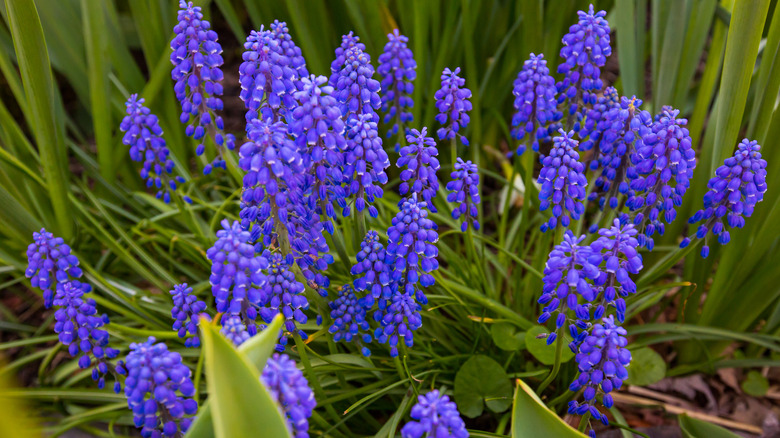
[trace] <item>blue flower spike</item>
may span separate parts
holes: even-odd
[[[460,416],[456,404],[446,395],[442,394],[435,389],[425,394],[420,394],[416,404],[412,407],[410,415],[413,420],[404,425],[401,431],[402,438],[422,438],[426,437],[433,438],[465,438],[469,437],[464,421]]]
[[[724,245],[730,241],[730,229],[743,227],[746,218],[751,216],[756,205],[762,201],[767,188],[766,177],[767,173],[766,169],[767,163],[760,152],[761,146],[755,141],[743,139],[732,156],[726,159],[723,165],[717,168],[714,177],[708,181],[708,190],[703,199],[704,208],[696,212],[688,221],[691,225],[702,221],[694,235],[683,240],[679,247],[686,247],[694,237],[706,240],[701,252],[702,257],[709,255],[709,247],[706,242],[709,234],[716,236],[719,244]]]
[[[457,220],[463,217],[464,219],[461,225],[461,231],[465,232],[470,224],[475,230],[479,230],[480,226],[478,219],[478,211],[476,205],[480,203],[479,186],[479,173],[476,165],[470,161],[464,162],[459,156],[454,166],[454,170],[451,174],[452,181],[448,182],[446,189],[452,192],[447,196],[447,201],[455,204],[452,213],[452,217]]]

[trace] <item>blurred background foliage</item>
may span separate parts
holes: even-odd
[[[47,406],[46,414],[60,419],[47,426],[55,434],[74,427],[105,435],[97,421],[123,426],[130,423],[123,396],[84,385],[89,379],[61,349],[50,329],[54,312],[45,312],[24,278],[25,250],[33,232],[44,226],[66,240],[79,256],[100,308],[111,316],[109,331],[120,347],[151,334],[163,339],[195,365],[199,352],[185,349],[171,328],[169,288],[180,281],[192,283],[201,297],[210,298],[206,253],[221,218],[237,216],[241,177],[236,171],[203,177],[194,153],[194,142],[184,135],[170,77],[169,45],[176,16],[177,2],[164,0],[5,0],[0,27],[0,291],[0,352],[10,360],[0,373],[14,373],[25,387],[13,394]],[[537,211],[536,187],[519,184],[535,167],[530,153],[515,163],[505,155],[517,146],[509,135],[512,113],[512,82],[530,53],[544,53],[553,72],[563,36],[587,1],[368,0],[196,1],[211,19],[224,50],[226,126],[243,142],[243,106],[238,98],[237,70],[246,34],[277,19],[286,21],[312,72],[326,75],[341,35],[354,30],[375,62],[393,28],[408,36],[418,64],[412,127],[434,126],[433,98],[443,68],[461,66],[475,104],[468,132],[471,148],[460,147],[461,155],[480,164],[483,182],[482,231],[474,237],[479,261],[470,264],[464,257],[464,241],[440,195],[440,269],[414,350],[407,350],[406,375],[399,376],[385,351],[366,361],[353,348],[328,341],[327,330],[310,323],[312,362],[307,370],[321,381],[315,425],[324,434],[335,428],[346,434],[380,430],[380,436],[392,436],[410,403],[412,378],[458,390],[457,372],[474,353],[491,356],[507,376],[537,381],[551,364],[542,359],[548,352],[533,345],[541,275],[553,238],[537,231],[545,216]],[[659,378],[726,368],[760,368],[780,364],[780,188],[780,110],[777,106],[780,81],[780,9],[776,0],[630,0],[593,2],[608,13],[614,50],[602,77],[623,95],[638,95],[653,114],[669,104],[687,116],[698,158],[693,184],[675,221],[645,260],[645,269],[637,280],[642,293],[628,301],[634,348],[653,346],[648,356],[662,355]],[[715,245],[708,259],[676,247],[687,228],[686,218],[700,208],[708,179],[743,137],[758,140],[767,163],[769,190],[744,229],[736,232],[727,248]],[[117,130],[128,95],[137,91],[157,115],[194,205],[164,204],[146,192]],[[348,271],[361,238],[346,218],[332,238],[343,242],[351,261],[338,256],[329,271],[334,286],[351,281]],[[393,165],[379,217],[368,224],[382,234],[395,212],[397,172]],[[495,413],[482,416],[469,425],[501,432],[511,417],[505,406],[486,406]],[[575,368],[566,362],[549,398],[564,393]],[[443,152],[441,178],[446,180],[452,165]]]

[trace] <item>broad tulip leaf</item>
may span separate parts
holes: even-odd
[[[267,328],[244,343],[237,351],[230,342],[221,335],[213,324],[203,322],[201,328],[205,358],[205,370],[209,393],[209,399],[200,410],[196,419],[187,434],[187,438],[198,438],[246,436],[255,436],[260,429],[269,436],[290,437],[286,421],[274,400],[260,380],[261,371],[274,349],[282,322],[281,316],[277,316]]]
[[[586,436],[570,426],[543,404],[531,388],[522,381],[518,380],[518,386],[516,390],[512,415],[511,438],[555,437],[560,438],[585,438]]]

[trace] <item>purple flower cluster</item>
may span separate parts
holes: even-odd
[[[171,315],[174,319],[173,330],[177,331],[179,338],[185,338],[185,347],[200,347],[200,340],[198,336],[198,330],[199,318],[206,308],[206,303],[198,299],[193,293],[193,289],[185,283],[174,285],[174,289],[170,291],[174,304],[171,311]],[[187,337],[188,334],[192,336]]]
[[[642,103],[640,99],[622,97],[619,104],[609,109],[605,114],[600,114],[597,129],[590,137],[597,139],[590,146],[597,150],[598,159],[591,162],[591,169],[595,170],[600,166],[602,170],[595,182],[596,189],[590,194],[589,201],[598,199],[599,207],[603,209],[608,202],[610,208],[617,209],[619,202],[619,196],[629,196],[631,181],[639,177],[634,161],[639,159],[637,152],[637,146],[642,146],[642,137],[649,132],[652,121],[651,116],[648,112],[639,109]],[[583,141],[582,145],[593,140]]]
[[[343,119],[348,122],[353,118],[363,114],[371,115],[371,121],[378,122],[379,118],[376,112],[381,106],[381,99],[379,95],[380,85],[379,81],[373,79],[374,69],[371,63],[370,55],[366,53],[359,46],[352,46],[345,51],[343,64],[338,74],[334,87],[336,91],[332,94],[339,102]],[[350,144],[347,149],[351,149]]]
[[[408,145],[401,148],[399,157],[396,163],[397,168],[407,167],[400,174],[401,183],[399,187],[399,192],[403,196],[417,195],[419,199],[424,200],[431,212],[438,212],[433,204],[433,199],[438,191],[439,185],[436,173],[441,167],[437,157],[438,153],[435,140],[427,135],[427,128],[423,127],[421,132],[413,128],[407,136]],[[398,205],[403,205],[403,199]]]
[[[404,425],[401,431],[402,438],[421,438],[425,437],[436,438],[465,438],[469,436],[464,423],[458,412],[456,404],[447,396],[434,389],[428,393],[419,395],[417,404],[412,407],[410,415],[415,421],[411,421]]]
[[[730,241],[730,234],[725,225],[731,228],[742,228],[745,223],[745,217],[750,217],[757,203],[761,202],[767,189],[766,178],[767,173],[766,169],[767,163],[762,157],[760,150],[761,146],[756,142],[744,138],[737,148],[733,156],[726,159],[723,165],[716,169],[715,176],[707,183],[708,190],[703,199],[704,208],[698,211],[689,219],[689,223],[704,222],[697,228],[695,238],[705,238],[710,232],[718,238],[718,242],[723,246]],[[702,257],[706,257],[709,253],[709,247],[706,243],[701,250]],[[680,246],[685,248],[690,242],[690,238],[685,238]],[[726,223],[722,220],[725,215]]]
[[[60,286],[82,277],[82,273],[77,256],[71,253],[71,249],[61,237],[57,237],[44,229],[33,233],[33,243],[29,244],[27,250],[28,266],[24,275],[31,280],[31,286],[42,289],[45,308],[49,308],[53,305],[54,293]]]
[[[125,393],[129,407],[133,413],[133,420],[136,427],[141,428],[142,437],[164,437],[182,436],[188,429],[198,408],[198,403],[193,398],[195,391],[189,368],[183,364],[179,353],[169,351],[164,343],[155,343],[155,337],[150,337],[145,343],[131,343],[130,351],[123,365],[127,372],[127,378],[125,382]]]
[[[268,259],[267,282],[262,289],[262,300],[266,306],[260,309],[260,314],[265,323],[270,323],[277,314],[281,313],[285,319],[283,332],[276,350],[283,351],[288,341],[287,336],[299,335],[303,340],[307,338],[306,332],[298,328],[296,324],[305,324],[308,318],[303,311],[309,309],[309,304],[304,294],[304,285],[296,280],[295,275],[290,269],[294,257],[290,254],[284,257],[279,253],[264,252],[264,257]]]
[[[539,152],[539,142],[548,140],[551,124],[559,120],[563,116],[557,108],[556,96],[557,92],[554,79],[550,76],[546,61],[543,54],[537,55],[531,53],[529,59],[524,62],[522,69],[513,83],[514,107],[516,112],[512,119],[513,130],[511,134],[514,139],[521,141],[516,150],[516,155],[523,155],[529,143],[534,152]]]
[[[411,50],[407,45],[409,38],[400,34],[397,28],[392,33],[388,34],[388,41],[385,45],[383,53],[378,57],[379,65],[377,72],[382,78],[380,85],[383,92],[381,110],[386,113],[383,119],[383,123],[387,124],[394,121],[387,131],[387,139],[403,131],[401,135],[406,135],[404,125],[413,121],[413,116],[410,110],[414,104],[411,95],[414,89],[413,82],[416,78],[416,69],[417,65]],[[400,149],[400,144],[396,143],[395,149],[397,153]]]
[[[379,239],[377,232],[369,230],[361,243],[361,247],[356,257],[356,262],[350,271],[353,276],[357,276],[353,283],[354,289],[360,292],[368,292],[361,300],[361,304],[368,309],[372,308],[377,300],[382,307],[392,295],[390,272],[390,267],[386,263],[386,251]],[[381,306],[380,310],[384,310]]]
[[[544,211],[552,206],[552,215],[547,222],[540,227],[543,232],[555,228],[560,225],[567,228],[571,220],[578,220],[584,212],[584,201],[586,197],[585,187],[587,186],[587,180],[584,174],[584,166],[579,160],[579,155],[576,150],[578,143],[573,137],[574,131],[567,133],[561,129],[559,131],[561,135],[553,138],[554,144],[550,153],[541,160],[543,167],[538,178],[541,188],[539,193],[540,205],[540,211]]]
[[[331,218],[335,218],[334,201],[342,208],[346,206],[344,189],[342,185],[344,178],[344,152],[346,145],[344,134],[346,129],[337,100],[331,95],[333,88],[325,83],[325,76],[313,77],[303,80],[304,88],[295,95],[300,105],[292,112],[293,121],[290,125],[290,130],[296,138],[296,143],[304,158],[305,167],[311,183],[310,208],[317,208],[319,214]],[[331,220],[325,220],[323,226],[331,234],[334,230]],[[298,199],[303,199],[304,195],[302,191]]]
[[[656,233],[663,235],[665,227],[661,219],[670,224],[676,217],[676,208],[682,204],[682,198],[689,186],[696,164],[695,151],[691,146],[692,140],[686,127],[687,119],[678,119],[679,110],[668,111],[643,135],[641,143],[637,145],[637,153],[634,161],[637,177],[630,182],[631,192],[626,202],[630,210],[637,212],[633,222],[638,226],[644,226],[644,235],[640,237],[640,244],[651,250],[654,245],[652,236]]]
[[[552,344],[556,339],[558,330],[569,320],[569,310],[573,310],[577,318],[576,327],[569,327],[573,333],[578,326],[581,330],[587,328],[587,323],[589,316],[587,303],[593,301],[597,295],[591,282],[598,278],[600,274],[598,267],[599,262],[598,257],[594,258],[590,246],[579,244],[585,239],[584,235],[576,238],[571,231],[567,230],[564,235],[563,242],[555,246],[549,255],[544,271],[542,294],[537,302],[545,305],[538,319],[539,324],[543,324],[555,315],[556,330],[547,337],[547,345]]]
[[[232,315],[226,314],[222,319],[220,333],[233,343],[235,346],[239,346],[249,339],[251,336],[246,327],[241,317],[237,315]]]
[[[141,178],[145,179],[147,187],[154,187],[158,190],[156,194],[156,199],[163,199],[165,203],[169,203],[171,199],[171,192],[175,191],[178,185],[185,182],[184,178],[180,176],[172,177],[174,162],[169,158],[170,152],[163,137],[163,131],[159,125],[157,116],[153,115],[148,108],[143,105],[145,99],[139,98],[137,94],[132,94],[126,103],[126,114],[120,125],[120,131],[125,132],[122,143],[130,147],[130,156],[133,161],[143,161],[143,168],[140,172]],[[187,196],[183,196],[185,202],[192,203],[192,200]]]
[[[642,257],[637,251],[639,243],[636,237],[638,233],[633,224],[620,225],[620,219],[614,219],[612,227],[600,229],[598,233],[600,237],[589,246],[594,254],[599,255],[605,264],[599,276],[595,282],[600,302],[594,303],[595,307],[593,319],[601,319],[606,312],[605,306],[615,307],[618,321],[622,323],[625,319],[626,304],[624,298],[637,291],[636,285],[630,277],[630,274],[638,274],[643,267]]]
[[[427,304],[427,298],[418,285],[428,287],[436,283],[431,273],[437,269],[439,265],[437,260],[438,250],[435,244],[438,240],[437,226],[429,217],[424,202],[418,202],[416,194],[411,197],[405,199],[398,214],[393,218],[388,233],[388,244],[386,252],[389,261],[393,261],[391,279],[399,284],[398,290],[413,297],[422,304]]]
[[[241,316],[245,321],[251,335],[257,334],[257,328],[254,324],[259,307],[263,306],[267,300],[263,295],[262,288],[268,280],[262,271],[270,265],[265,257],[256,254],[254,246],[250,244],[250,233],[243,230],[237,221],[231,223],[226,219],[221,222],[224,229],[217,231],[217,241],[207,252],[207,256],[212,263],[210,282],[215,300],[215,305],[218,312]]]
[[[472,94],[470,90],[464,87],[465,83],[465,79],[458,76],[460,72],[460,66],[453,71],[446,67],[441,76],[441,87],[435,94],[436,106],[440,113],[435,118],[443,127],[437,130],[437,134],[440,140],[453,140],[458,136],[464,145],[468,146],[469,142],[467,138],[458,132],[462,129],[466,129],[470,121],[470,117],[467,113],[471,111],[472,107],[470,100]]]
[[[382,325],[374,330],[374,338],[381,344],[389,344],[391,357],[397,357],[399,353],[398,350],[398,345],[400,338],[404,338],[404,344],[408,347],[413,347],[413,332],[422,327],[422,319],[420,313],[421,307],[415,299],[415,294],[398,289],[394,291],[391,299],[387,300],[384,311],[380,310],[374,313],[374,319]]]
[[[587,116],[578,134],[583,140],[580,144],[580,150],[587,151],[595,148],[596,152],[593,156],[598,157],[598,153],[601,149],[600,146],[601,142],[605,140],[604,132],[610,128],[613,124],[610,116],[614,115],[611,111],[612,109],[620,106],[621,98],[615,87],[609,86],[604,91],[603,96],[598,97],[592,108],[587,111]],[[592,170],[596,170],[598,163],[591,162],[591,166]],[[636,106],[642,105],[640,101]]]
[[[105,385],[105,375],[109,373],[109,367],[108,360],[116,358],[119,351],[108,346],[109,340],[109,334],[103,327],[110,322],[107,315],[97,316],[96,302],[91,298],[84,298],[84,294],[91,292],[91,285],[73,280],[58,286],[53,302],[56,308],[54,332],[58,334],[59,341],[68,348],[69,353],[74,357],[79,356],[78,364],[81,369],[87,369],[93,364],[90,356],[94,356],[96,362],[92,372],[92,378],[101,390]],[[118,380],[113,389],[118,392],[120,387]]]
[[[371,342],[371,335],[367,333],[369,330],[369,323],[366,319],[366,309],[358,298],[350,285],[344,285],[338,293],[337,298],[329,303],[331,317],[333,318],[333,322],[328,331],[334,335],[334,341],[338,341],[343,340],[350,343],[353,339],[360,339],[367,344]],[[362,349],[364,356],[370,356],[370,350],[365,345]],[[363,336],[359,335],[364,332]]]
[[[224,121],[215,113],[223,109],[222,95],[224,90],[221,82],[223,78],[221,67],[223,63],[221,46],[217,41],[217,33],[210,29],[210,23],[204,19],[200,8],[185,0],[179,0],[178,23],[174,28],[175,35],[171,43],[172,78],[175,82],[174,91],[181,104],[181,123],[188,124],[185,133],[201,143],[196,148],[196,155],[202,155],[206,149],[203,140],[207,134],[211,135],[220,150],[213,162],[204,168],[204,174],[210,173],[213,166],[225,168],[225,162],[221,155],[221,148],[224,146],[231,150],[235,148],[235,137],[231,134],[224,134]]]
[[[355,208],[359,213],[367,208],[371,217],[378,217],[378,211],[373,204],[376,199],[383,196],[382,185],[386,184],[388,179],[384,169],[390,166],[388,156],[382,146],[382,141],[377,132],[377,125],[370,114],[361,114],[347,122],[350,128],[346,138],[349,146],[346,156],[344,172],[348,195],[355,195]],[[344,216],[349,215],[349,205],[344,209]]]
[[[60,342],[66,347],[71,356],[78,357],[78,364],[81,369],[86,369],[93,365],[92,356],[95,360],[95,365],[92,371],[92,378],[101,389],[105,386],[105,374],[122,374],[122,370],[115,370],[108,361],[117,357],[118,351],[108,346],[109,342],[109,334],[103,327],[110,322],[107,315],[98,316],[95,300],[84,296],[92,290],[90,285],[76,280],[82,277],[82,271],[77,258],[63,239],[43,229],[33,233],[34,241],[27,248],[28,266],[25,272],[26,277],[31,279],[32,286],[39,288],[43,291],[44,304],[46,308],[55,307],[55,321],[54,330]],[[121,389],[118,380],[114,386],[115,393]]]
[[[246,172],[244,176],[240,215],[242,228],[255,233],[262,233],[262,242],[265,247],[271,245],[273,238],[287,238],[278,236],[279,232],[286,235],[287,231],[290,187],[295,187],[300,174],[303,170],[303,161],[296,146],[287,133],[287,125],[281,122],[272,123],[268,121],[253,120],[247,123],[248,141],[239,150],[239,167]],[[251,225],[258,224],[257,228]]]
[[[312,416],[316,403],[313,393],[301,371],[297,368],[295,362],[286,355],[276,353],[267,361],[261,376],[261,380],[278,404],[280,409],[285,416],[290,429],[294,438],[308,438],[308,419]]]
[[[600,68],[605,65],[607,57],[611,55],[610,36],[610,29],[609,24],[605,18],[606,11],[595,12],[592,4],[587,12],[578,11],[578,22],[570,27],[569,32],[563,38],[563,46],[559,52],[564,61],[558,67],[557,72],[565,75],[564,80],[557,84],[559,95],[558,99],[559,103],[569,100],[570,104],[569,113],[574,114],[578,112],[585,114],[580,104],[591,105],[596,104],[596,93],[603,88],[603,83],[600,77]]]
[[[447,196],[447,201],[455,204],[452,214],[452,217],[457,220],[463,215],[464,220],[461,226],[461,231],[465,232],[470,223],[475,230],[479,230],[480,226],[478,219],[478,211],[476,205],[480,203],[479,186],[479,176],[477,166],[470,161],[464,162],[459,156],[454,166],[454,170],[451,174],[452,181],[449,182],[446,187],[451,193]]]
[[[356,47],[361,51],[365,51],[366,49],[365,45],[359,42],[360,38],[351,31],[347,34],[342,36],[342,41],[339,47],[335,51],[335,58],[331,64],[331,74],[328,81],[329,86],[336,88],[341,69],[345,65],[347,58],[347,53],[351,48]]]
[[[260,31],[251,31],[244,45],[245,50],[242,55],[243,61],[239,68],[239,81],[241,88],[239,95],[247,109],[246,118],[247,122],[257,119],[270,119],[275,122],[279,122],[286,111],[294,108],[296,104],[293,95],[296,89],[295,84],[297,77],[297,72],[292,66],[292,61],[282,47],[282,43],[271,30],[265,30],[261,27]]]
[[[606,415],[599,412],[595,405],[597,398],[597,394],[602,394],[601,403],[609,409],[613,404],[612,391],[621,387],[623,382],[629,376],[626,367],[631,363],[631,354],[627,347],[626,330],[622,327],[615,325],[613,317],[608,315],[600,324],[594,325],[591,332],[579,345],[575,358],[580,374],[568,388],[572,391],[578,391],[584,387],[583,397],[585,402],[570,401],[568,410],[570,414],[582,415],[589,411],[593,418],[600,420],[606,426],[608,422]],[[590,430],[591,437],[596,435]]]

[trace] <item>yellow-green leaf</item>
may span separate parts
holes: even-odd
[[[220,438],[247,436],[254,436],[262,432],[263,436],[282,437],[290,437],[286,421],[277,404],[260,380],[260,368],[250,360],[247,351],[251,351],[253,358],[259,360],[270,355],[265,344],[270,341],[276,342],[275,336],[267,336],[260,338],[240,352],[225,338],[219,332],[215,325],[202,322],[201,327],[205,357],[205,371],[209,395],[210,415],[213,420],[213,436]],[[274,324],[263,332],[271,334],[278,333],[278,328],[281,321],[274,321]],[[192,436],[203,436],[202,423],[194,427]]]
[[[548,408],[543,403],[529,386],[519,379],[518,386],[516,390],[512,415],[512,421],[511,434],[512,438],[533,438],[545,436],[564,438],[574,437],[579,438],[585,438],[586,436],[570,426]]]

